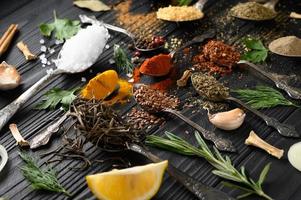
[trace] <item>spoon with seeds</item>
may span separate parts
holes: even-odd
[[[264,120],[267,125],[276,129],[282,136],[289,137],[300,137],[300,134],[298,134],[294,127],[290,125],[286,124],[280,123],[277,119],[269,117],[266,115],[252,108],[244,103],[238,99],[231,96],[230,96],[229,92],[229,88],[218,82],[214,77],[203,74],[198,72],[191,75],[192,84],[196,91],[204,98],[213,101],[232,101],[240,105],[251,112],[256,115],[263,120]]]
[[[104,26],[108,29],[114,31],[125,34],[126,35],[131,38],[132,41],[136,50],[143,52],[148,52],[155,51],[164,47],[164,41],[159,37],[156,39],[160,41],[157,44],[154,40],[154,47],[150,48],[141,48],[137,43],[137,41],[135,35],[125,29],[109,24],[105,23],[101,21],[97,20],[95,16],[79,15],[80,21],[83,23],[95,24]]]
[[[71,113],[76,119],[76,127],[86,139],[100,148],[108,152],[118,152],[128,150],[133,151],[142,155],[154,162],[161,162],[160,158],[150,152],[143,144],[146,135],[144,131],[135,129],[132,124],[130,124],[111,108],[94,99],[89,101],[78,99],[70,106]],[[168,166],[167,171],[171,177],[175,178],[178,182],[182,184],[200,200],[234,200],[229,195],[217,189],[208,186],[190,176],[169,163]]]
[[[148,86],[141,84],[135,84],[133,88],[134,89],[133,94],[136,101],[143,109],[151,113],[169,113],[179,118],[200,132],[206,140],[213,142],[217,149],[222,151],[235,152],[236,150],[231,141],[216,135],[214,132],[207,130],[191,120],[179,112],[175,110],[178,106],[180,102],[178,98],[174,96],[169,95],[160,91],[152,89]]]
[[[256,2],[252,2],[240,3],[235,6],[230,10],[230,14],[234,17],[241,19],[253,21],[262,21],[274,19],[277,15],[277,12],[275,11],[275,7],[279,0],[271,0],[263,4],[261,4]]]

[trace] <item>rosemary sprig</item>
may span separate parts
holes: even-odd
[[[199,148],[196,147],[179,137],[169,132],[165,132],[167,139],[157,136],[153,135],[147,136],[146,143],[150,145],[178,153],[183,155],[203,157],[205,159],[216,169],[211,172],[216,175],[225,179],[238,183],[237,185],[233,183],[227,182],[223,182],[225,186],[240,190],[244,192],[244,193],[236,198],[243,198],[253,194],[255,194],[269,200],[273,199],[265,193],[262,188],[262,184],[270,168],[270,163],[265,166],[261,173],[258,181],[255,181],[251,178],[247,176],[243,165],[239,170],[234,167],[229,157],[227,156],[223,157],[218,150],[214,147],[214,151],[210,150],[206,143],[201,137],[198,132],[195,132],[195,137],[199,145]]]
[[[63,187],[59,182],[57,178],[56,173],[52,168],[48,167],[44,170],[40,169],[35,159],[28,154],[24,153],[25,152],[20,152],[19,154],[22,159],[26,164],[20,168],[25,178],[30,182],[33,189],[39,190],[41,189],[50,191],[55,192],[60,192],[65,194],[70,197],[70,193],[65,189]]]
[[[117,66],[118,67],[118,71],[123,72],[127,74],[132,73],[133,71],[133,65],[126,54],[126,53],[120,46],[115,44],[114,47],[114,59]]]
[[[256,109],[267,108],[269,108],[274,107],[279,105],[290,106],[300,107],[287,99],[278,91],[270,87],[264,86],[258,86],[254,89],[241,89],[233,90],[233,92],[237,93],[239,98],[244,101],[252,107]]]

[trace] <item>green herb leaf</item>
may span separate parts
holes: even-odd
[[[115,44],[114,47],[114,59],[119,71],[128,74],[133,72],[133,65],[129,59],[126,53],[120,46]]]
[[[261,173],[258,181],[257,184],[260,185],[263,183],[270,169],[271,163],[267,164],[264,168]]]
[[[281,92],[270,87],[264,86],[258,86],[254,89],[240,89],[234,90],[232,91],[238,94],[238,98],[244,101],[252,107],[256,109],[269,108],[281,105],[286,106],[291,106],[300,107],[287,99],[283,96]]]
[[[74,35],[79,31],[80,27],[80,21],[76,20],[73,21],[68,19],[58,19],[56,16],[55,10],[54,12],[54,22],[46,24],[47,23],[44,23],[39,26],[41,34],[48,37],[54,32],[54,34],[55,38],[61,41],[65,39],[68,39]]]
[[[192,0],[178,0],[178,6],[185,6],[186,4],[186,6],[191,4]]]
[[[25,163],[25,165],[20,168],[25,178],[30,182],[33,189],[38,190],[46,190],[54,192],[60,192],[70,196],[70,193],[62,187],[57,178],[56,173],[52,168],[48,167],[47,168],[43,170],[39,168],[35,159],[28,154],[24,153],[25,152],[20,152],[19,154],[22,159]]]
[[[45,109],[49,108],[51,109],[55,109],[59,103],[61,103],[63,108],[66,110],[68,109],[70,105],[76,97],[75,93],[79,90],[79,88],[75,88],[70,90],[63,90],[59,88],[53,88],[46,93],[45,96],[44,100],[35,107],[38,109]]]
[[[247,38],[242,41],[247,49],[247,51],[243,54],[241,58],[242,60],[246,60],[255,63],[259,63],[265,61],[268,55],[268,49],[264,47],[263,43],[259,40],[252,38]]]
[[[244,166],[239,169],[241,170],[236,169],[232,163],[230,157],[223,157],[220,153],[215,147],[213,152],[207,145],[198,132],[195,132],[195,137],[197,141],[200,146],[198,148],[192,145],[183,139],[169,132],[165,132],[167,138],[163,138],[158,136],[151,135],[146,137],[146,144],[172,151],[184,155],[197,156],[201,157],[205,159],[216,169],[211,172],[216,175],[225,179],[235,182],[237,184],[227,183],[225,184],[230,187],[241,190],[245,192],[242,196],[248,196],[252,194],[255,194],[269,200],[273,199],[267,195],[262,189],[261,185],[268,171],[269,166],[264,168],[263,172],[261,177],[257,183],[252,179],[246,175]]]

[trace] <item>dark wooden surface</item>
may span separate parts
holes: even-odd
[[[33,0],[2,0],[0,4],[0,34],[4,32],[11,23],[20,23],[20,31],[8,52],[0,59],[16,66],[22,75],[22,86],[12,91],[0,91],[0,109],[9,103],[43,76],[47,68],[42,68],[40,62],[25,62],[23,56],[15,47],[16,42],[22,40],[37,54],[41,54],[39,41],[41,37],[38,28],[39,23],[52,21],[52,11],[56,10],[58,16],[76,19],[79,13],[92,14],[91,12],[74,7],[71,0],[49,0],[45,1]],[[273,39],[285,35],[296,35],[301,37],[301,22],[287,18],[290,11],[301,11],[301,4],[299,0],[282,0],[276,9],[282,10],[277,18],[273,21],[257,23],[238,20],[227,20],[225,16],[229,8],[239,2],[238,0],[211,0],[205,7],[206,18],[198,22],[183,24],[164,23],[160,27],[169,38],[175,35],[187,41],[192,37],[204,32],[209,28],[217,30],[218,37],[231,44],[237,44],[239,39],[246,35],[260,36],[266,44]],[[269,128],[258,118],[248,113],[244,126],[233,132],[215,131],[231,139],[238,149],[238,153],[230,155],[236,166],[245,166],[251,177],[257,178],[264,165],[271,162],[272,164],[271,170],[264,185],[264,190],[276,200],[301,200],[301,173],[289,165],[286,155],[281,161],[271,157],[261,150],[244,145],[244,141],[251,129],[271,144],[284,149],[286,154],[290,145],[300,140],[281,137],[276,131]],[[97,63],[92,67],[93,73],[86,72],[76,75],[63,75],[50,83],[26,103],[11,121],[17,123],[22,134],[28,140],[45,128],[50,121],[61,115],[61,111],[38,111],[33,109],[44,93],[53,87],[70,88],[83,84],[80,80],[82,76],[88,79],[97,73],[110,68],[109,60],[112,56],[112,47],[104,52]],[[19,169],[22,163],[18,155],[19,150],[6,126],[0,133],[0,143],[8,149],[9,161],[4,171],[0,175],[0,197],[5,197],[9,199],[65,199],[65,195],[38,191],[33,191],[29,184],[22,176]],[[67,160],[53,166],[58,172],[59,181],[72,193],[71,199],[83,199],[92,198],[84,179],[85,175],[109,170],[113,167],[111,160],[105,163],[95,164],[86,171],[75,171],[68,168],[81,165],[81,162]],[[212,168],[204,159],[186,157],[152,148],[154,153],[166,159],[179,168],[202,182],[225,191],[234,196],[238,194],[237,191],[227,189],[222,186],[221,180],[211,173]],[[289,59],[270,54],[266,69],[272,72],[283,74],[297,74],[300,83],[301,67],[301,59]],[[163,184],[155,199],[196,199],[184,188],[166,174]],[[252,71],[237,69],[233,75],[221,78],[227,81],[232,88],[252,86],[256,84],[272,84],[268,81],[257,77]],[[278,108],[263,110],[267,115],[272,116],[283,122],[294,125],[299,132],[301,132],[301,110],[289,107],[278,107]],[[154,134],[163,135],[165,130],[171,131],[194,143],[193,130],[178,119],[170,118],[164,126],[154,130]],[[186,108],[181,110],[183,114],[209,129],[213,129],[206,119],[206,112],[201,109],[198,113]],[[88,144],[85,148],[88,159],[108,159],[111,155]],[[133,2],[131,12],[150,11],[150,4],[157,1],[143,0]],[[141,156],[126,151],[120,155],[127,158],[135,165],[146,162]],[[96,13],[97,17],[109,23],[113,23],[115,19],[115,11],[103,13]],[[113,34],[109,42],[110,48],[114,44],[131,42],[127,37]],[[35,152],[39,154],[54,149],[61,143],[58,136],[49,146]],[[188,94],[187,90],[178,92],[183,101]],[[119,1],[105,1],[112,5]],[[50,157],[42,159],[41,165]],[[128,110],[133,103],[122,110]],[[53,40],[47,44],[53,45]],[[55,47],[57,51],[61,47]],[[259,199],[257,196],[252,199]],[[189,130],[189,134],[184,133]]]

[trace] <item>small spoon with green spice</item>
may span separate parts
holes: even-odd
[[[275,11],[275,7],[279,0],[271,0],[269,1],[262,5],[262,4],[256,2],[252,2],[240,3],[232,8],[229,13],[234,17],[241,19],[253,21],[262,21],[274,19],[277,15],[277,12]]]
[[[267,125],[276,129],[282,136],[289,137],[300,137],[300,136],[293,126],[286,124],[281,123],[276,119],[268,116],[251,107],[244,103],[240,100],[231,96],[230,95],[230,89],[217,81],[213,76],[209,76],[201,73],[195,73],[191,76],[192,84],[193,86],[198,93],[204,98],[213,101],[231,101],[236,103],[240,105],[251,112],[256,115],[264,121]]]

